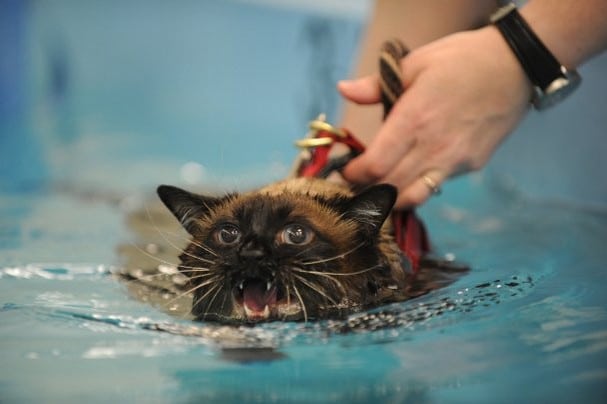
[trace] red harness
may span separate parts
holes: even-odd
[[[300,147],[304,149],[294,169],[294,175],[298,177],[313,177],[326,178],[331,172],[341,170],[351,159],[364,152],[364,145],[357,140],[347,129],[336,128],[324,121],[324,117],[322,116],[310,123],[311,131],[307,137],[295,143]],[[418,273],[420,259],[431,250],[429,239],[424,225],[412,209],[407,210],[393,210],[392,219],[395,241],[410,262],[413,273]],[[331,149],[337,143],[348,146],[349,154],[336,158],[329,157]]]

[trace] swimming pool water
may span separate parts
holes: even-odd
[[[335,121],[338,101],[332,83],[347,74],[361,28],[360,19],[261,6],[243,2],[187,2],[177,8],[160,1],[119,3],[66,1],[3,2],[6,24],[15,22],[16,40],[3,42],[21,63],[11,89],[16,94],[9,110],[0,108],[0,387],[0,403],[59,402],[129,402],[164,403],[209,402],[394,402],[429,403],[604,402],[607,382],[607,298],[604,293],[607,231],[607,211],[558,202],[557,198],[529,199],[487,171],[446,184],[443,194],[421,209],[437,251],[470,264],[472,270],[453,284],[422,297],[353,316],[344,321],[266,324],[254,327],[223,327],[181,319],[133,298],[112,273],[123,264],[120,247],[139,242],[127,219],[130,213],[155,203],[154,187],[161,183],[229,190],[242,189],[284,177],[295,152],[291,142],[303,135],[307,121],[323,110]]]
[[[180,320],[130,297],[124,285],[109,274],[118,263],[115,247],[131,237],[122,223],[126,213],[117,205],[75,198],[58,191],[26,196],[29,213],[17,218],[14,212],[23,206],[22,199],[2,197],[3,223],[2,258],[0,273],[2,364],[0,371],[0,391],[5,402],[125,401],[166,402],[312,402],[316,401],[469,402],[601,401],[607,375],[607,314],[602,283],[607,256],[603,243],[607,234],[607,216],[568,207],[540,205],[483,192],[484,185],[454,184],[479,195],[475,206],[457,206],[438,199],[422,210],[438,248],[472,264],[473,270],[451,286],[418,299],[393,305],[340,322],[270,324],[254,327],[232,328]]]

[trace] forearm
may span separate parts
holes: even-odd
[[[578,66],[607,47],[607,1],[603,0],[530,0],[525,6],[521,8],[520,12],[538,36],[564,66],[571,67]]]
[[[490,15],[498,6],[497,0],[427,0],[423,1],[415,0],[377,0],[362,43],[356,68],[355,77],[377,72],[377,56],[382,43],[390,38],[399,38],[412,49],[454,32],[482,26],[487,22]]]
[[[486,24],[492,12],[498,8],[498,0],[377,0],[360,47],[356,66],[352,74],[355,78],[376,73],[378,69],[378,52],[383,42],[390,38],[400,38],[409,48],[413,49],[449,34],[459,31],[475,28]],[[369,140],[376,130],[381,121],[382,111],[380,105],[361,107],[348,102],[344,108],[341,125],[350,129],[365,141]]]

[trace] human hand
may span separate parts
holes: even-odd
[[[399,190],[396,206],[401,208],[421,204],[432,195],[432,182],[438,185],[451,177],[483,167],[499,144],[516,126],[528,110],[532,87],[518,61],[496,28],[490,26],[477,30],[453,34],[414,50],[401,60],[405,92],[394,105],[389,115],[363,154],[348,164],[343,171],[344,177],[351,182],[362,184],[385,182],[395,185]],[[380,90],[377,76],[368,76],[357,80],[340,82],[337,87],[344,97],[359,104],[371,104],[380,102]]]

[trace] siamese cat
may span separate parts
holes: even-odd
[[[385,184],[372,186],[356,194],[345,186],[314,178],[296,178],[272,184],[255,191],[218,197],[195,194],[172,186],[160,185],[157,190],[159,197],[192,238],[180,256],[179,272],[187,279],[183,289],[192,295],[191,314],[198,320],[232,323],[255,323],[265,321],[305,321],[329,318],[341,318],[348,314],[392,302],[402,301],[438,286],[431,281],[425,283],[423,272],[414,277],[408,267],[408,262],[393,239],[388,218],[398,193],[393,186]]]

